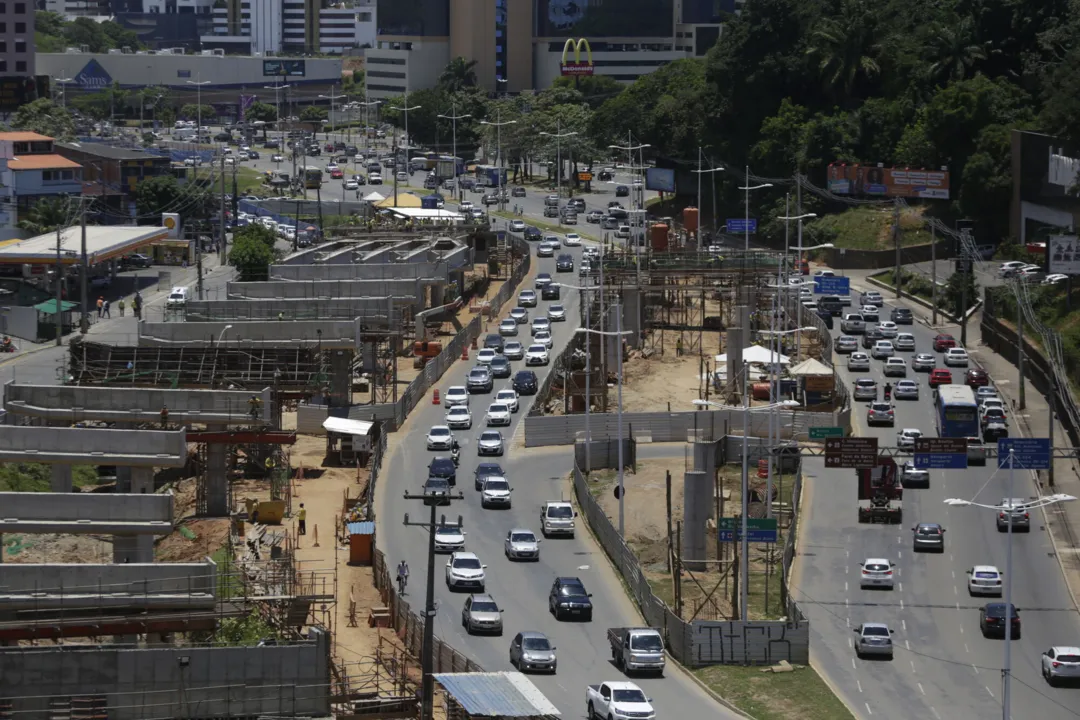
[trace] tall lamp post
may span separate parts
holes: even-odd
[[[565,137],[570,137],[578,135],[576,131],[564,133],[561,132],[561,118],[557,118],[557,133],[540,132],[541,136],[556,138],[557,148],[557,169],[556,173],[557,179],[557,193],[561,203],[561,178],[562,174],[561,153],[561,139]],[[562,225],[562,214],[560,210],[557,220],[558,225]]]
[[[645,144],[633,145],[632,140],[632,133],[628,132],[628,146],[612,145],[608,145],[609,149],[622,150],[627,151],[629,162],[632,174],[637,170],[644,171],[643,150],[651,147],[651,144]],[[644,210],[644,183],[641,184],[640,193],[636,185],[632,182],[631,191],[631,198],[632,196],[631,209]],[[639,153],[640,162],[634,163],[634,152]],[[634,227],[637,227],[636,221],[638,216],[631,214],[634,222]],[[640,213],[641,222],[644,223],[644,212]]]
[[[187,80],[186,83],[197,87],[197,123],[196,144],[199,144],[202,136],[201,113],[201,86],[209,84],[213,81],[201,81],[201,73],[198,73],[196,77],[200,79],[196,81]]]
[[[275,101],[277,113],[277,124],[280,132],[282,131],[283,125],[283,117],[281,105],[281,97],[279,93],[289,88],[291,84],[279,84],[275,85],[262,86],[266,89],[270,89],[275,91]],[[282,146],[284,149],[284,137],[282,137]]]
[[[456,101],[452,105],[452,115],[440,114],[437,117],[452,120],[452,150],[454,173],[453,171],[454,181],[454,192],[457,193],[457,189],[458,167],[456,149],[456,122],[461,119],[472,118],[471,114],[456,115]]]
[[[800,229],[803,220],[817,217],[816,213],[804,213],[793,216],[781,216],[777,219],[783,220],[785,224],[785,251],[782,260],[782,264],[786,266],[787,258],[789,253],[792,248],[789,248],[789,223],[793,221],[797,222]],[[799,237],[799,243],[794,249],[798,254],[810,250],[830,248],[834,246],[831,242],[809,247],[803,247],[801,244],[801,231]],[[802,320],[802,304],[800,301],[796,307],[796,323],[801,326]],[[801,334],[796,339],[796,358],[801,357]]]
[[[702,168],[703,150],[699,145],[698,152],[698,169],[692,172],[697,175],[697,194],[698,222],[698,228],[699,250],[700,252],[701,224],[703,215],[702,204],[702,179],[703,175],[724,171],[724,167],[719,167],[706,169]],[[712,216],[715,218],[715,208]],[[714,233],[716,228],[713,228]]]
[[[370,121],[368,112],[368,108],[373,106],[377,107],[378,105],[382,104],[383,100],[374,100],[366,102],[360,102],[356,103],[364,108],[364,126],[363,130],[364,134],[364,144],[366,149],[370,146],[368,134],[368,126]]]
[[[969,500],[950,498],[943,501],[946,505],[963,507],[972,506],[1009,514],[1006,567],[1005,574],[1005,605],[1007,616],[1005,620],[1004,657],[1002,675],[1003,686],[1002,697],[1002,720],[1011,720],[1011,678],[1012,602],[1013,554],[1012,550],[1013,540],[1013,523],[1012,514],[1019,511],[1026,512],[1063,502],[1074,501],[1076,497],[1064,494],[1055,494],[1041,497],[1033,502],[1017,506],[991,505],[982,504]],[[1001,464],[1002,458],[999,458],[999,468],[1008,467],[1007,497],[1013,497],[1014,471],[1017,461],[1011,444],[1005,466]]]
[[[503,171],[504,160],[502,155],[501,138],[501,127],[516,124],[517,120],[501,121],[501,106],[497,112],[497,121],[493,123],[489,121],[481,121],[481,124],[495,127],[497,132],[497,154],[498,158],[497,165],[500,210],[505,212],[504,181],[504,169]]]
[[[752,186],[749,185],[750,179],[750,173],[748,165],[746,168],[746,185],[738,188],[744,191],[745,196],[744,205],[744,251],[749,251],[749,192],[756,190],[774,187],[772,183],[765,183]]]
[[[329,99],[331,103],[330,116],[330,125],[331,129],[328,137],[334,133],[336,129],[335,116],[335,101],[348,97],[346,94],[340,94],[336,95],[332,93],[329,95],[319,95],[319,99]]]
[[[68,77],[58,78],[54,81],[61,86],[61,91],[62,107],[66,109],[66,84],[72,81],[72,78]]]

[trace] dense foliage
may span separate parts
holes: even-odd
[[[86,46],[91,53],[104,53],[111,49],[129,48],[133,51],[144,47],[139,43],[136,33],[115,22],[108,20],[99,23],[88,17],[76,17],[69,21],[56,12],[38,11],[35,18],[35,43],[38,52],[55,53],[65,52],[66,48]]]
[[[236,267],[240,280],[245,281],[265,280],[269,277],[268,269],[270,264],[277,260],[279,254],[275,248],[277,238],[274,232],[259,224],[251,224],[239,229],[234,233],[231,247],[228,257],[229,264]]]

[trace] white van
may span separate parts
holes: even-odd
[[[168,308],[176,309],[185,308],[188,297],[188,291],[187,287],[178,286],[173,287],[167,299],[166,304]]]

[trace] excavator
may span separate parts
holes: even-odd
[[[428,361],[442,353],[443,347],[442,342],[431,339],[434,333],[445,322],[449,321],[454,326],[455,334],[460,332],[463,328],[455,313],[463,306],[463,299],[459,297],[452,302],[441,306],[423,310],[415,315],[415,341],[413,345],[414,367],[419,369],[424,367]]]

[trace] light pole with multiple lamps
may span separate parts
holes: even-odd
[[[332,93],[329,95],[319,95],[319,99],[329,99],[331,104],[330,115],[330,130],[328,133],[328,140],[332,142],[331,135],[336,131],[335,114],[335,101],[347,97],[347,94],[342,94],[336,95]]]
[[[452,115],[440,114],[437,117],[452,120],[452,151],[454,171],[453,170],[454,184],[454,191],[457,195],[458,187],[457,189],[458,167],[456,149],[456,121],[472,117],[471,114],[456,115],[456,102],[452,104]]]
[[[201,86],[209,84],[213,81],[201,81],[201,72],[197,76],[198,80],[195,81],[187,80],[186,83],[197,87],[197,121],[196,144],[200,144],[202,136],[201,113]]]
[[[487,125],[495,127],[497,132],[497,156],[498,158],[496,166],[498,175],[499,201],[500,211],[505,212],[504,179],[504,162],[501,143],[501,127],[516,124],[517,120],[501,121],[501,107],[497,112],[497,122],[481,121],[481,125]]]
[[[281,134],[282,149],[284,149],[286,140],[283,133],[284,125],[281,103],[281,96],[278,94],[292,86],[290,84],[280,84],[269,86],[262,86],[266,89],[270,89],[275,91],[275,101],[277,113],[277,123],[279,131]]]
[[[766,183],[750,186],[750,173],[748,165],[746,168],[746,185],[740,187],[737,189],[744,191],[745,196],[744,205],[744,251],[749,251],[749,245],[750,227],[749,224],[749,192],[756,190],[774,187],[772,183]]]
[[[368,132],[370,120],[368,112],[368,108],[373,106],[378,107],[384,101],[380,100],[371,100],[373,101],[361,102],[356,103],[364,108],[364,127],[363,129],[365,142],[364,143],[365,149],[370,147]]]
[[[72,78],[68,77],[54,79],[56,83],[61,86],[61,91],[62,107],[66,109],[66,84],[72,81]]]
[[[628,132],[628,146],[608,145],[609,149],[622,150],[628,152],[629,166],[633,175],[635,170],[644,170],[643,150],[652,146],[648,143],[636,145],[632,144],[632,133]],[[633,227],[637,227],[638,217],[644,224],[644,181],[640,187],[640,193],[638,186],[632,181],[631,186],[631,210],[639,210],[643,212],[636,214],[631,212],[634,223]],[[635,165],[634,156],[635,151],[639,154],[639,162]]]
[[[578,135],[578,131],[567,132],[565,133],[561,132],[561,118],[557,118],[557,129],[556,133],[540,132],[540,136],[551,137],[555,138],[557,146],[557,167],[556,171],[557,187],[557,193],[561,204],[561,178],[562,174],[561,151],[561,140],[565,137],[572,137]],[[560,206],[557,221],[558,226],[562,226],[562,212]]]
[[[702,165],[703,155],[703,150],[699,145],[698,152],[698,169],[692,172],[697,175],[697,197],[698,219],[698,226],[697,233],[699,245],[699,252],[701,249],[701,228],[703,212],[702,207],[702,178],[704,174],[709,174],[724,171],[723,167],[703,169]],[[713,218],[715,218],[715,207],[713,213]],[[715,232],[715,226],[712,231]]]

